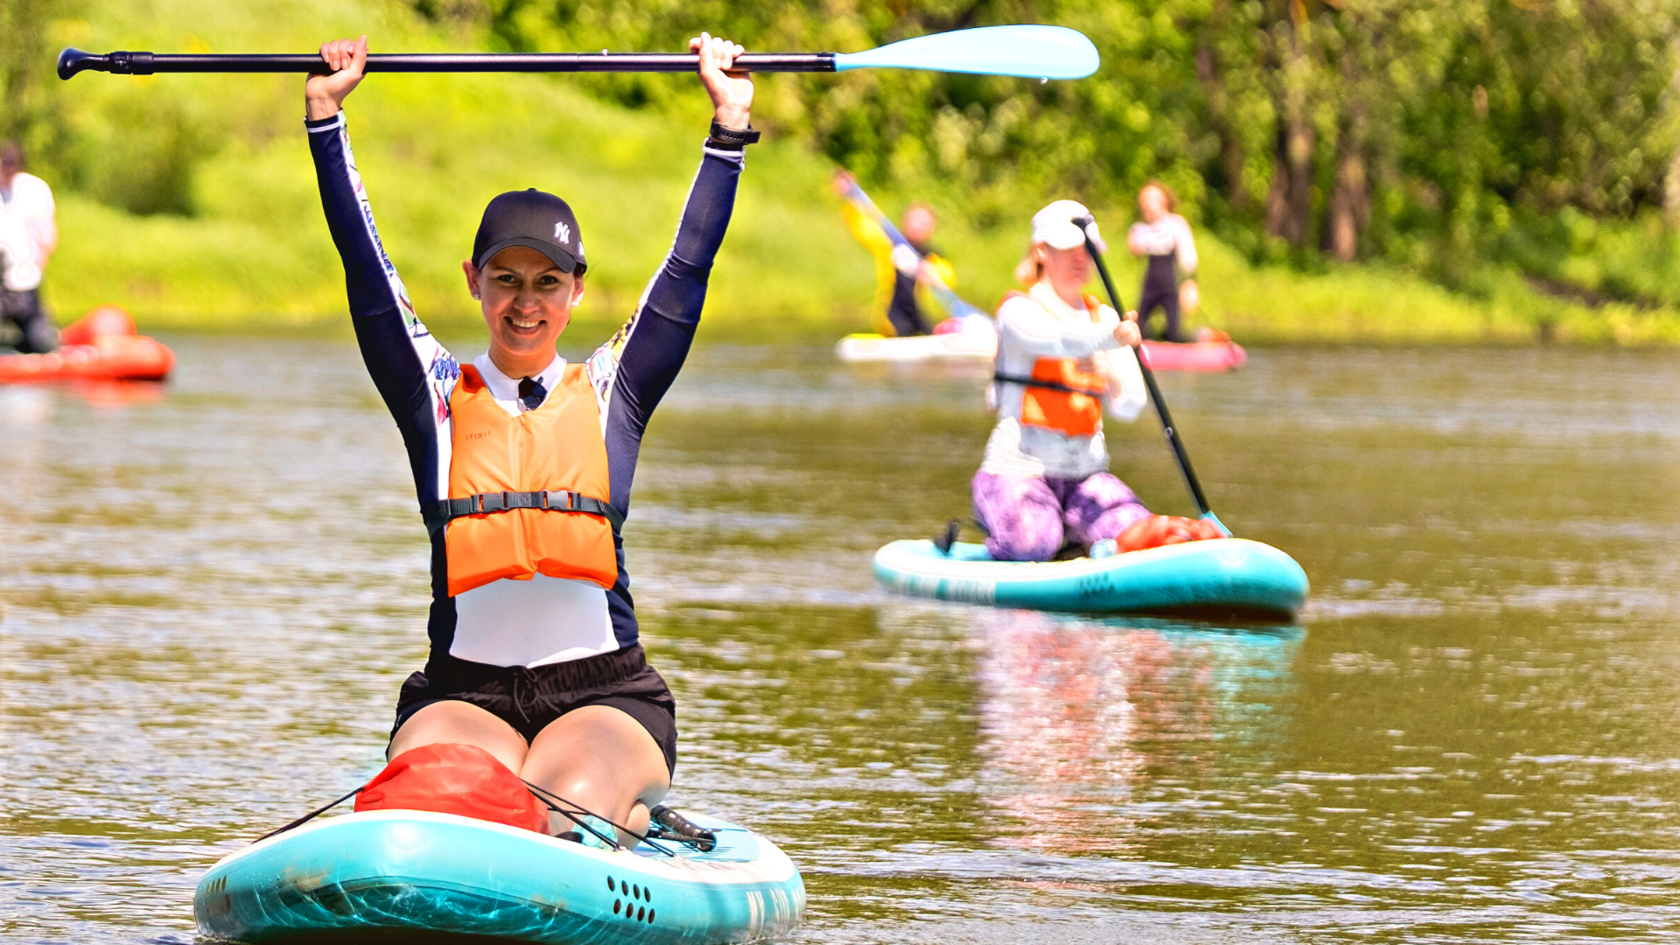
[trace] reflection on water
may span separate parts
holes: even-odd
[[[967,507],[967,483],[990,426],[979,400],[985,365],[838,367],[825,349],[700,349],[649,431],[625,540],[649,651],[677,693],[682,741],[674,803],[735,818],[774,836],[803,867],[811,896],[801,943],[870,943],[1667,941],[1680,924],[1680,553],[1680,357],[1603,351],[1259,351],[1237,375],[1162,378],[1211,498],[1235,531],[1291,551],[1315,587],[1301,627],[1264,630],[1002,611],[893,597],[873,585],[868,558],[886,540],[929,535]],[[8,942],[189,942],[191,886],[208,862],[377,770],[399,681],[424,658],[425,544],[399,439],[348,344],[180,337],[177,379],[134,400],[58,387],[0,389],[0,778],[0,935]],[[1187,512],[1178,475],[1149,422],[1111,431],[1117,468],[1158,511]]]
[[[1162,622],[1100,621],[1020,611],[993,611],[976,620],[985,645],[980,663],[982,752],[986,801],[1016,819],[1014,842],[1026,849],[1072,854],[1121,853],[1139,849],[1132,800],[1153,771],[1173,768],[1187,775],[1205,777],[1214,769],[1213,753],[1262,738],[1256,725],[1281,733],[1277,719],[1254,710],[1274,710],[1288,685],[1289,668],[1303,634],[1300,628],[1235,631],[1193,628]]]

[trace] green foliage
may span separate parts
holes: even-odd
[[[964,195],[983,225],[1059,192],[1122,205],[1144,180],[1160,177],[1175,186],[1189,207],[1256,260],[1291,259],[1311,267],[1320,248],[1344,259],[1379,257],[1462,287],[1488,262],[1498,263],[1512,212],[1546,215],[1571,206],[1595,216],[1629,216],[1661,206],[1668,162],[1680,141],[1680,116],[1666,92],[1676,69],[1677,0],[1583,0],[1559,4],[1502,0],[984,0],[818,0],[722,2],[718,0],[487,0],[493,31],[518,49],[675,48],[702,28],[724,33],[755,48],[858,49],[926,32],[993,23],[1050,22],[1082,29],[1098,44],[1105,65],[1093,80],[1045,85],[1006,79],[902,73],[868,74],[832,81],[780,77],[767,81],[762,121],[784,135],[797,134],[868,182],[914,188],[943,185]],[[655,77],[597,79],[593,89],[631,107],[666,107],[685,92]]]
[[[1595,187],[1540,199],[1568,175],[1541,159],[1478,160],[1474,173],[1445,154],[1464,142],[1481,98],[1446,84],[1450,71],[1498,64],[1424,42],[1435,7],[1380,8],[1405,30],[1335,46],[1328,27],[1377,8],[1313,8],[1302,32],[1311,55],[1283,74],[1262,65],[1291,48],[1288,12],[1255,2],[1051,3],[1042,18],[1081,27],[1103,47],[1105,67],[1098,80],[1055,84],[889,72],[762,78],[754,120],[772,132],[753,152],[708,302],[708,336],[826,339],[864,325],[873,283],[869,259],[843,231],[825,180],[837,160],[862,170],[881,206],[895,216],[912,196],[936,204],[942,220],[939,242],[957,262],[963,295],[986,307],[1009,287],[1030,212],[1054,195],[1082,196],[1115,233],[1129,219],[1131,187],[1151,175],[1168,180],[1200,220],[1206,322],[1256,340],[1524,342],[1535,337],[1632,343],[1680,341],[1680,274],[1674,238],[1653,211],[1670,107],[1662,97],[1640,99],[1645,123],[1606,129],[1578,116],[1586,154],[1648,140],[1640,166],[1607,164]],[[301,84],[296,76],[51,77],[52,53],[60,48],[291,51],[365,31],[379,50],[501,47],[674,49],[701,26],[747,38],[755,48],[856,50],[925,30],[1040,17],[1027,7],[731,4],[558,6],[521,0],[245,0],[76,0],[52,7],[28,56],[7,45],[0,58],[35,72],[6,86],[7,119],[32,145],[35,167],[60,190],[63,239],[47,287],[60,315],[118,300],[152,326],[331,325],[342,331],[343,291],[300,126]],[[471,327],[477,319],[458,272],[483,203],[499,190],[538,185],[568,196],[596,248],[582,330],[601,333],[627,314],[663,253],[693,169],[708,109],[696,82],[675,76],[585,80],[526,76],[372,76],[350,103],[351,129],[386,243],[428,322]],[[1267,232],[1280,118],[1290,107],[1310,120],[1310,232],[1300,245]],[[1343,267],[1316,252],[1348,140],[1364,141],[1370,195],[1359,244],[1372,264]],[[1505,99],[1530,93],[1488,82],[1485,121],[1530,108]],[[1542,156],[1565,153],[1556,143],[1521,142],[1517,121],[1499,147]],[[1451,291],[1416,278],[1460,262]],[[1123,291],[1137,284],[1136,262],[1113,258]],[[0,0],[0,12],[14,18],[39,0]],[[1601,51],[1589,63],[1614,70],[1614,57]],[[1433,119],[1421,103],[1444,103]]]
[[[50,151],[58,142],[59,137],[51,119],[56,81],[50,69],[48,28],[56,17],[72,15],[82,0],[0,0],[0,138],[19,141],[27,152]]]
[[[213,154],[220,137],[213,132],[209,122],[194,113],[193,103],[160,88],[118,87],[99,110],[79,111],[67,131],[57,162],[65,171],[60,178],[64,183],[106,203],[140,215],[159,213],[190,215],[194,209],[193,182],[203,160]]]

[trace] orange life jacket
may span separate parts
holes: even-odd
[[[447,527],[448,592],[451,597],[499,579],[529,580],[537,573],[553,577],[586,580],[611,589],[619,576],[613,535],[621,519],[603,497],[610,494],[609,472],[598,402],[582,365],[567,365],[560,381],[538,408],[512,416],[496,401],[475,368],[465,364],[450,400],[453,428],[448,500],[425,512],[429,528]]]
[[[1014,377],[996,373],[994,380],[1024,385],[1021,424],[1049,429],[1071,436],[1093,436],[1102,429],[1102,396],[1107,392],[1107,378],[1099,373],[1081,370],[1077,358],[1038,358],[1029,378]],[[1101,302],[1095,297],[1087,294],[1083,301],[1093,322],[1098,320]],[[1031,297],[1017,291],[1005,295],[1005,303],[1016,297]]]

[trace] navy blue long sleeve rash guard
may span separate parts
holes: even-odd
[[[341,114],[306,123],[327,222],[345,268],[348,302],[359,346],[373,381],[402,433],[421,503],[447,497],[451,443],[449,396],[460,373],[456,360],[431,335],[419,319],[380,240]],[[709,274],[730,220],[743,159],[742,153],[705,148],[670,252],[649,283],[632,317],[585,364],[601,408],[611,487],[610,503],[626,514],[641,440],[650,416],[674,380],[687,355],[701,315]],[[457,646],[457,637],[474,618],[447,593],[447,561],[443,529],[431,536],[432,602],[428,629],[433,655],[495,652],[481,643]],[[605,622],[617,648],[635,644],[638,634],[622,542],[617,538],[618,581],[605,595]],[[504,665],[523,664],[525,658],[500,659],[471,657]],[[587,654],[577,653],[536,659],[540,664]],[[489,606],[482,612],[506,616],[507,610]],[[485,588],[461,594],[461,601]],[[500,581],[500,585],[533,583]]]

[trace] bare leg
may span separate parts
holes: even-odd
[[[576,709],[545,727],[531,744],[520,775],[527,780],[579,806],[642,834],[648,827],[649,809],[666,795],[671,783],[663,754],[657,742],[639,722],[619,709],[596,705]],[[572,829],[570,822],[556,814],[551,820],[557,833]]]
[[[485,709],[461,701],[443,701],[426,706],[414,714],[397,732],[388,749],[387,758],[393,759],[404,752],[430,744],[449,743],[473,745],[486,751],[515,773],[519,773],[525,764],[528,747],[523,737],[509,725]]]

